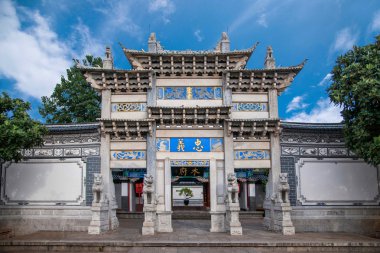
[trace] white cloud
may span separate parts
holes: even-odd
[[[15,81],[18,90],[28,95],[38,98],[44,95],[50,95],[57,82],[59,82],[61,77],[72,63],[67,54],[70,50],[65,44],[59,41],[56,33],[52,31],[47,21],[37,12],[31,12],[24,9],[22,20],[27,20],[31,25],[25,28],[21,24],[20,18],[17,14],[16,9],[12,2],[8,1],[0,1],[0,53],[1,57],[0,62],[0,75],[4,77]]]
[[[104,21],[102,27],[98,30],[102,31],[101,37],[106,38],[113,37],[117,33],[124,32],[131,36],[141,40],[143,34],[140,26],[136,24],[136,23],[132,17],[133,13],[131,10],[131,4],[127,2],[123,1],[115,1],[117,2],[109,1],[105,2],[109,5],[102,9],[103,17]]]
[[[267,15],[266,13],[262,13],[259,17],[257,21],[258,24],[266,28],[268,27],[267,19]]]
[[[105,45],[103,45],[100,41],[93,37],[90,30],[88,26],[86,26],[80,19],[77,24],[73,27],[73,31],[70,37],[69,43],[72,48],[78,48],[78,52],[74,52],[74,56],[75,58],[84,59],[86,55],[92,55],[97,57],[102,56],[105,50]]]
[[[198,28],[194,33],[194,35],[196,38],[198,42],[204,41],[203,40],[203,36],[201,36],[201,32]]]
[[[258,0],[256,1],[255,1],[247,8],[241,13],[239,13],[237,18],[233,21],[230,27],[231,32],[235,30],[242,25],[254,18],[256,18],[258,23],[261,25],[260,22],[266,24],[266,11],[267,7],[271,5],[271,0]]]
[[[162,14],[162,18],[165,23],[169,23],[170,22],[169,15],[175,12],[175,6],[171,0],[151,0],[148,8],[149,12],[161,12]]]
[[[299,113],[294,114],[292,117],[286,119],[286,121],[296,122],[317,123],[338,123],[342,121],[342,118],[340,114],[341,108],[334,105],[330,102],[329,98],[324,99],[322,97],[317,103],[317,105],[309,112],[311,113],[307,113],[303,111]]]
[[[329,73],[319,82],[318,86],[326,86],[330,84],[332,80],[331,79],[333,75],[330,73]]]
[[[343,52],[349,50],[356,44],[359,35],[356,31],[355,33],[351,28],[346,27],[338,32],[335,39],[332,49],[337,52]]]
[[[292,101],[288,104],[286,112],[288,113],[289,112],[306,108],[307,106],[308,108],[308,104],[304,103],[303,101],[305,97],[306,96],[297,96],[293,98]]]
[[[376,12],[373,18],[371,25],[371,31],[380,31],[380,10]]]

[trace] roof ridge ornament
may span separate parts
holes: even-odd
[[[222,32],[221,38],[217,44],[214,51],[216,52],[220,52],[224,53],[225,52],[229,52],[230,50],[230,41],[227,32]]]
[[[113,69],[113,58],[111,49],[108,45],[106,48],[105,54],[105,58],[103,60],[103,68],[106,69]]]
[[[148,40],[148,52],[156,53],[159,52],[163,51],[163,48],[160,43],[156,38],[156,34],[153,32],[152,32],[149,37]]]
[[[275,59],[273,55],[273,50],[271,46],[268,46],[267,49],[266,56],[264,64],[265,69],[275,69],[276,67]]]

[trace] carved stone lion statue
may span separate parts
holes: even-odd
[[[144,188],[143,186],[144,202],[146,204],[155,204],[155,199],[153,183],[153,176],[149,174],[145,174],[147,175],[144,175]]]
[[[227,177],[228,184],[227,185],[227,201],[230,203],[237,203],[238,201],[238,195],[239,189],[237,181],[237,177],[236,177],[235,173],[229,173]]]
[[[92,187],[93,197],[93,203],[103,203],[105,202],[104,189],[103,179],[101,174],[97,173],[95,173],[94,176],[94,182]]]
[[[286,173],[280,173],[279,178],[278,188],[277,193],[277,202],[280,203],[289,203],[289,193],[290,187],[288,181],[288,174]]]

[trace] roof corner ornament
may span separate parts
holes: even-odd
[[[229,52],[230,50],[230,41],[228,36],[226,32],[222,32],[222,35],[220,40],[217,44],[215,48],[215,52],[220,52],[224,53],[225,52]]]
[[[275,58],[273,56],[273,50],[271,46],[268,46],[267,49],[266,56],[264,64],[265,69],[272,69],[276,68],[275,65]]]
[[[148,52],[156,53],[164,50],[160,43],[156,38],[156,34],[153,32],[152,32],[149,37],[148,42]]]
[[[113,58],[111,50],[109,46],[106,47],[105,58],[103,60],[103,68],[106,69],[113,69]]]

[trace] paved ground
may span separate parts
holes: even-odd
[[[18,249],[10,246],[20,245],[19,250],[28,250],[46,251],[50,250],[73,251],[80,250],[92,252],[97,251],[113,251],[122,250],[130,252],[243,252],[287,252],[291,251],[304,252],[338,252],[380,252],[380,239],[377,239],[355,234],[341,233],[298,233],[293,236],[285,236],[276,233],[265,231],[262,225],[262,219],[242,219],[243,236],[231,236],[226,233],[209,233],[210,220],[173,220],[174,233],[160,233],[153,236],[141,236],[142,220],[138,219],[121,220],[120,228],[116,231],[106,233],[102,235],[89,235],[84,232],[39,232],[28,235],[16,237],[9,241],[0,241],[0,251]],[[276,251],[273,247],[282,248],[282,250]],[[222,247],[229,247],[227,251]]]

